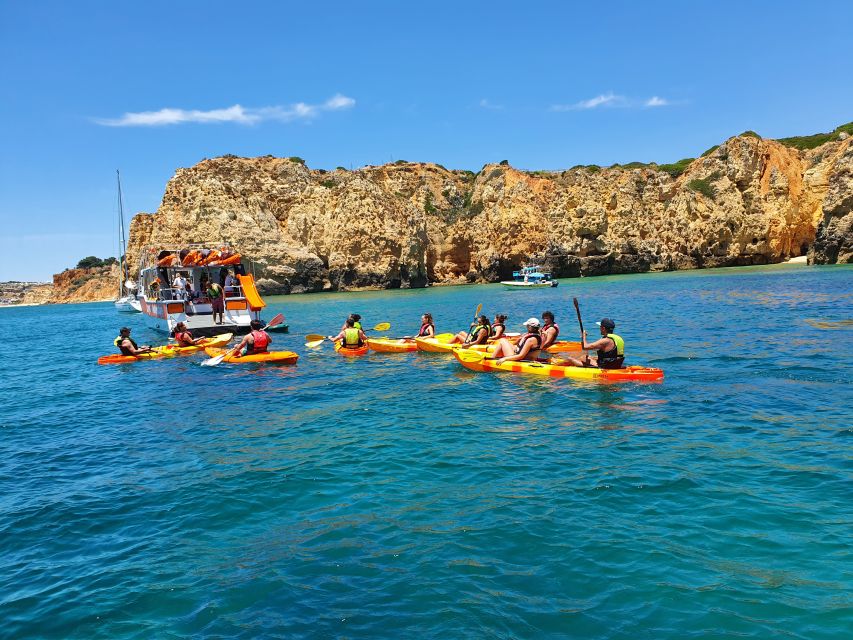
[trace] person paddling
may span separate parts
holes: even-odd
[[[184,322],[180,322],[175,326],[174,335],[179,347],[183,347],[196,346],[202,343],[205,339],[201,338],[194,338]]]
[[[508,339],[502,338],[497,342],[492,354],[492,358],[496,359],[498,365],[506,361],[528,360],[533,361],[539,358],[542,340],[540,333],[540,322],[535,318],[529,318],[524,324],[527,331],[519,340],[517,344],[513,345]]]
[[[257,320],[250,321],[250,331],[232,351],[231,355],[236,357],[261,353],[267,353],[269,344],[273,341],[267,332],[263,330],[263,324]]]
[[[138,346],[130,337],[131,328],[123,327],[120,330],[119,336],[114,339],[114,345],[119,348],[122,354],[128,356],[134,356],[150,352],[152,348],[148,345]]]
[[[354,349],[363,346],[366,340],[366,336],[360,327],[355,327],[356,321],[352,315],[346,320],[344,329],[336,336],[329,336],[327,338],[336,342],[342,339],[344,348]]]
[[[456,334],[449,344],[461,343],[463,347],[467,347],[471,345],[486,344],[491,332],[491,326],[486,315],[480,315],[476,321],[472,323],[471,328],[468,332],[462,331]]]
[[[507,319],[507,315],[503,314],[496,314],[493,322],[491,326],[491,333],[490,338],[493,340],[497,340],[503,337],[506,332],[506,328],[505,323]]]
[[[575,366],[596,367],[604,369],[618,369],[622,367],[624,362],[624,342],[622,338],[613,332],[615,328],[615,322],[608,318],[604,318],[598,323],[602,338],[592,343],[586,343],[587,334],[584,330],[582,334],[581,347],[583,351],[597,350],[596,358],[590,358],[587,354],[583,361],[570,357],[565,359],[571,364]]]

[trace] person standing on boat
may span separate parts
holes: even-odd
[[[250,321],[250,331],[232,351],[230,355],[239,357],[240,356],[251,355],[261,353],[266,353],[268,350],[268,345],[273,341],[267,332],[263,330],[263,324],[257,320]]]
[[[173,281],[172,286],[174,290],[174,295],[176,299],[186,299],[186,292],[187,280],[181,272],[178,272]]]
[[[343,347],[353,349],[358,348],[364,345],[367,338],[361,328],[355,326],[356,322],[353,317],[358,314],[354,314],[346,320],[344,328],[337,336],[327,336],[328,339],[336,342],[343,339]]]
[[[212,282],[208,285],[206,293],[211,303],[213,319],[215,324],[223,324],[224,302],[224,291],[222,286],[216,282]],[[219,321],[216,320],[217,314],[219,317]]]
[[[541,329],[541,335],[542,339],[541,350],[545,350],[556,342],[559,335],[559,327],[555,322],[554,314],[550,311],[545,310],[542,314],[543,325]]]
[[[193,338],[186,325],[184,322],[179,322],[174,329],[174,335],[179,347],[183,347],[196,346],[204,342],[204,338]]]
[[[225,280],[225,297],[232,297],[236,296],[237,290],[240,284],[238,279],[236,276],[229,272]]]
[[[151,347],[147,345],[139,346],[130,338],[131,329],[127,327],[122,327],[120,330],[119,336],[115,338],[114,343],[116,347],[118,347],[122,354],[128,356],[135,356],[141,354],[146,353],[151,351]]]
[[[538,359],[540,352],[542,340],[540,333],[540,322],[535,318],[529,318],[524,324],[527,331],[519,340],[517,344],[513,345],[508,339],[504,338],[500,339],[492,353],[491,357],[497,359],[497,364],[501,364],[506,361],[514,361],[523,360],[534,361]]]
[[[596,367],[604,369],[617,369],[622,368],[624,361],[624,340],[613,332],[615,328],[615,322],[608,318],[604,318],[598,323],[602,338],[591,343],[586,342],[587,335],[585,330],[582,334],[581,347],[583,351],[597,350],[596,358],[591,358],[587,355],[581,360],[569,357],[565,360],[573,366]]]

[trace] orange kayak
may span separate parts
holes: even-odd
[[[604,382],[645,381],[661,381],[665,375],[661,369],[636,366],[623,367],[619,369],[602,369],[591,367],[584,367],[568,366],[528,361],[508,361],[500,364],[483,353],[465,349],[456,349],[453,353],[462,366],[472,371],[485,372],[501,371],[561,378],[570,378]]]
[[[119,364],[130,363],[142,360],[149,360],[170,357],[198,352],[207,347],[220,347],[225,345],[233,338],[233,333],[222,334],[206,339],[199,346],[180,347],[175,344],[171,344],[153,348],[150,352],[144,353],[137,356],[129,356],[121,354],[114,354],[98,357],[98,364]]]
[[[265,363],[276,364],[295,364],[299,357],[297,353],[288,351],[274,351],[270,352],[241,356],[226,356],[221,362],[236,364]],[[208,356],[213,357],[220,355],[228,350],[220,348],[206,348],[205,352]]]
[[[340,354],[345,356],[354,357],[366,355],[368,352],[368,345],[366,344],[360,347],[354,348],[348,348],[344,347],[342,342],[335,342],[335,350]]]

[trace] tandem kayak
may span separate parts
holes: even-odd
[[[354,348],[350,348],[344,347],[342,342],[335,342],[335,351],[342,355],[352,357],[362,356],[368,354],[368,348],[367,344],[360,347]]]
[[[450,353],[461,348],[461,344],[449,342],[453,339],[454,334],[447,333],[445,334],[439,334],[433,338],[414,338],[418,350],[436,353]],[[549,353],[581,352],[581,346],[579,342],[573,341],[558,341],[545,350]],[[471,345],[467,348],[475,351],[486,352],[495,344],[491,340],[485,345]],[[507,339],[514,343],[519,339],[520,334],[507,334]]]
[[[661,381],[665,375],[661,369],[636,366],[630,366],[617,369],[602,369],[591,367],[585,367],[567,366],[526,361],[509,361],[498,365],[496,360],[488,357],[483,353],[465,349],[455,349],[453,353],[462,366],[470,370],[481,372],[502,371],[562,378],[582,379],[603,382],[644,381]]]
[[[225,345],[233,338],[233,333],[225,333],[205,339],[200,345],[196,346],[180,347],[175,344],[166,345],[153,348],[151,352],[147,352],[136,356],[129,356],[121,354],[114,354],[98,357],[98,364],[117,364],[130,363],[142,360],[149,360],[170,357],[198,352],[208,347],[220,347]]]
[[[240,356],[227,355],[221,362],[235,364],[268,363],[273,364],[295,364],[299,357],[297,353],[289,351],[273,351],[269,352]],[[228,350],[220,348],[206,348],[205,353],[211,357],[219,356],[228,351]]]
[[[379,352],[390,353],[394,353],[413,352],[419,349],[414,339],[406,338],[399,339],[385,338],[371,338],[367,340],[367,345],[369,349]]]

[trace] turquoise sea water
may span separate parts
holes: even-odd
[[[486,286],[273,298],[267,316],[284,311],[292,334],[274,336],[275,346],[301,352],[297,367],[200,367],[201,356],[107,367],[95,365],[123,322],[132,325],[138,342],[157,340],[138,316],[118,315],[109,304],[0,309],[2,375],[0,389],[0,637],[79,638],[483,638],[842,638],[853,630],[853,354],[853,267],[776,267],[565,280],[557,289],[521,292]],[[487,314],[505,310],[513,325],[550,307],[568,339],[578,335],[570,297],[578,296],[589,329],[603,314],[615,318],[631,361],[665,368],[665,382],[616,386],[465,371],[450,357],[434,354],[373,354],[357,360],[336,356],[328,345],[309,353],[302,345],[304,333],[336,331],[349,312],[360,312],[366,326],[388,320],[398,335],[415,332],[420,312],[432,311],[440,331],[465,327],[479,302]]]

